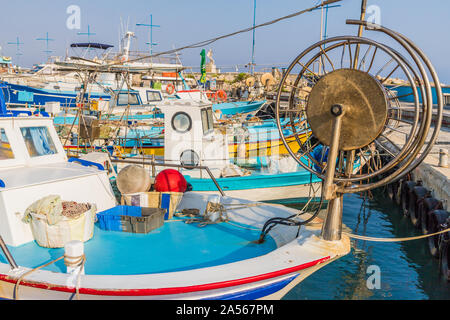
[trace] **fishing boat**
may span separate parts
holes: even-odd
[[[120,150],[120,156],[137,153],[147,156],[164,156],[164,132],[167,132],[164,123],[169,127],[169,122],[164,122],[165,110],[174,103],[187,106],[194,109],[199,105],[210,105],[213,111],[217,105],[208,100],[199,100],[176,97],[172,99],[155,100],[154,103],[144,104],[141,98],[142,91],[136,90],[117,90],[113,92],[115,98],[101,109],[97,108],[96,112],[101,111],[100,120],[103,126],[110,126],[117,128],[117,124],[111,125],[110,122],[119,121],[120,131],[118,135],[114,137],[115,150]],[[217,119],[218,112],[213,112],[213,122],[226,130],[233,131],[227,137],[230,160],[240,157],[254,158],[252,157],[286,155],[288,152],[281,139],[274,120],[270,120],[251,122],[247,121],[243,122],[239,118],[235,120],[229,119]],[[77,114],[61,113],[54,117],[54,124],[61,126],[79,125]],[[64,146],[67,151],[89,148],[102,149],[97,146],[87,146],[78,143],[77,139]],[[294,148],[298,143],[293,135],[286,138],[289,144]],[[155,96],[160,96],[158,90],[144,89]],[[301,139],[305,140],[309,134],[305,133]],[[287,126],[285,130],[288,136],[289,127]],[[247,114],[241,115],[248,118]],[[111,154],[113,149],[109,148]]]
[[[197,89],[186,89],[184,90],[177,90],[175,94],[178,98],[183,99],[202,101],[213,101],[213,111],[218,113],[225,118],[231,116],[239,114],[246,114],[258,111],[267,100],[243,101],[227,101],[227,96],[223,90],[219,90],[213,94],[211,92]],[[217,95],[218,93],[222,93],[222,98],[218,98]]]
[[[220,194],[217,184],[227,195],[253,201],[278,201],[282,200],[288,202],[294,199],[297,203],[320,202],[320,180],[310,173],[299,166],[295,160],[288,156],[280,155],[280,144],[286,151],[286,146],[280,141],[276,145],[270,137],[274,133],[279,138],[278,129],[263,125],[257,129],[250,129],[250,143],[245,131],[237,137],[233,135],[234,143],[230,146],[229,133],[225,130],[215,127],[211,103],[175,100],[165,102],[163,109],[164,117],[164,135],[142,140],[152,142],[154,150],[161,150],[163,156],[146,157],[139,153],[140,146],[134,149],[130,155],[113,153],[118,158],[124,158],[136,164],[152,160],[184,166],[179,170],[191,185],[193,192],[212,194]],[[294,138],[286,128],[287,145],[294,149],[300,137]],[[154,177],[165,167],[155,168],[149,164],[144,165]],[[206,166],[215,178],[214,180],[204,171],[194,168]],[[363,158],[355,162],[355,172],[364,164]],[[117,172],[131,162],[120,163],[117,164]],[[305,141],[309,135],[305,132],[299,140]],[[146,131],[147,136],[151,135],[151,131]],[[131,136],[135,137],[130,129]]]
[[[322,75],[312,88],[306,103],[304,116],[300,117],[293,98],[289,102],[291,124],[298,120],[298,125],[311,129],[311,135],[303,143],[299,138],[301,131],[293,133],[301,146],[301,154],[285,145],[294,160],[323,181],[321,198],[328,201],[326,220],[317,219],[319,210],[309,213],[278,205],[250,201],[221,194],[205,194],[182,190],[150,190],[150,180],[143,166],[129,166],[138,174],[127,178],[125,166],[117,175],[128,180],[128,185],[142,189],[137,196],[155,196],[157,206],[117,205],[105,168],[102,164],[79,158],[67,159],[50,118],[8,111],[0,93],[0,135],[3,145],[0,167],[0,249],[0,297],[10,299],[279,299],[307,276],[348,253],[350,248],[349,234],[342,231],[343,199],[345,194],[370,190],[400,179],[420,164],[431,150],[440,129],[439,122],[430,130],[433,108],[429,73],[437,87],[438,117],[442,116],[443,105],[439,79],[433,67],[421,50],[405,37],[384,27],[357,20],[347,20],[348,24],[366,27],[373,32],[385,33],[409,53],[407,57],[399,55],[399,51],[371,39],[352,36],[338,36],[317,42],[298,55],[286,70],[279,87],[276,105],[276,123],[284,143],[286,138],[281,123],[286,112],[280,108],[281,90],[293,73],[297,81],[304,80],[309,67],[317,61],[325,61],[325,56],[352,62],[334,53],[352,54],[350,43],[358,48],[370,46],[385,53],[384,61],[396,60],[411,83],[423,83],[427,95],[409,127],[408,141],[395,152],[390,161],[357,174],[353,172],[357,153],[361,156],[390,132],[388,116],[393,117],[389,96],[373,73],[335,63],[332,70]],[[173,128],[172,137],[178,137],[194,128],[194,139],[180,142],[161,163],[151,162],[152,166],[160,166],[169,178],[167,167],[202,169],[222,163],[229,152],[225,136],[214,135],[211,105],[192,106],[175,104],[166,106],[165,117]],[[315,147],[322,144],[322,151],[328,150],[326,162],[315,158]],[[163,199],[172,201],[172,191],[181,197],[178,203],[167,206]],[[166,181],[166,186],[183,181],[182,175],[175,170],[176,180]],[[123,197],[133,200],[136,195],[121,191]],[[292,96],[299,96],[299,87],[293,87]],[[205,166],[194,165],[202,159],[206,161]],[[193,109],[198,113],[189,115],[184,111]],[[207,170],[214,181],[214,170]],[[194,121],[202,125],[193,127]],[[128,160],[115,159],[116,163]],[[312,161],[304,162],[305,156]]]
[[[194,218],[180,214],[164,220],[158,215],[159,225],[147,233],[126,232],[119,228],[109,229],[99,222],[94,223],[93,211],[101,222],[118,210],[124,216],[142,217],[143,207],[118,206],[103,166],[87,160],[67,158],[50,117],[11,114],[3,104],[0,125],[2,141],[8,150],[3,149],[0,165],[2,208],[0,215],[0,297],[8,299],[238,299],[281,298],[289,289],[312,273],[349,252],[350,244],[347,236],[339,241],[328,242],[320,238],[320,228],[316,225],[304,226],[299,234],[297,228],[280,225],[261,237],[261,231],[271,218],[302,222],[315,217],[309,214],[299,215],[299,211],[278,205],[258,203],[231,197],[185,192],[175,212],[199,212]],[[49,214],[45,208],[55,208],[58,198],[77,203],[88,203],[90,209],[76,218],[61,217],[60,221],[49,226],[49,219],[59,217],[53,209]],[[65,224],[56,233],[44,232],[38,227],[58,228],[60,222]],[[50,202],[40,201],[52,197]]]
[[[159,108],[164,117],[162,126],[142,125],[138,127],[123,128],[119,133],[123,140],[117,139],[115,145],[86,149],[91,150],[106,149],[114,158],[128,158],[136,162],[154,159],[189,166],[205,166],[209,167],[220,186],[230,195],[250,200],[262,201],[295,199],[299,202],[307,202],[311,198],[318,202],[320,195],[320,181],[308,172],[300,168],[294,160],[281,154],[287,150],[280,138],[278,129],[267,123],[250,127],[245,130],[237,130],[224,127],[215,127],[211,102],[168,100]],[[218,191],[212,180],[201,171],[188,169],[180,169],[195,192],[217,193]],[[83,150],[83,146],[73,145],[66,147],[67,152]],[[289,145],[295,149],[298,137],[287,137]],[[306,131],[300,138],[304,142],[309,135]],[[289,129],[285,129],[286,136],[289,136]],[[184,126],[181,130],[177,125]]]
[[[85,100],[101,100],[106,101],[115,100],[113,90],[122,90],[124,83],[132,84],[133,80],[132,74],[142,74],[142,82],[134,85],[139,86],[143,85],[144,79],[148,81],[163,83],[165,88],[169,83],[179,85],[182,80],[174,78],[171,74],[175,74],[184,69],[181,63],[175,62],[175,58],[169,57],[162,57],[155,61],[142,60],[137,62],[131,62],[130,59],[134,59],[138,52],[130,53],[131,40],[134,36],[133,32],[127,31],[120,42],[120,50],[115,53],[110,51],[114,46],[109,44],[94,42],[72,43],[69,47],[73,50],[83,50],[80,55],[67,57],[63,60],[57,56],[45,63],[34,66],[28,73],[17,75],[4,75],[3,80],[5,85],[4,94],[8,106],[21,106],[42,107],[48,102],[59,102],[63,108],[76,108],[81,94]],[[126,76],[120,72],[124,71],[128,72]],[[109,72],[112,68],[117,72]],[[149,76],[150,72],[154,76]]]

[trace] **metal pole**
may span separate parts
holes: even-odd
[[[252,30],[253,35],[252,52],[252,65],[251,74],[255,73],[254,72],[254,68],[255,64],[254,60],[254,56],[255,38],[255,32],[256,14],[256,0],[254,0],[254,8],[253,25],[253,32]]]
[[[362,0],[361,5],[361,9],[360,20],[364,22],[366,10],[367,0]],[[358,59],[359,59],[360,46],[361,45],[357,44],[355,52],[355,57],[353,66],[353,70],[357,68]],[[362,37],[363,29],[363,25],[361,24],[358,29],[358,37]]]
[[[150,14],[150,26],[151,24],[150,31],[150,46],[151,50],[150,51],[152,56],[153,53],[153,49],[152,51],[153,45],[152,30],[153,29],[152,14]]]
[[[329,241],[340,240],[342,232],[342,223],[343,201],[343,195],[339,194],[337,197],[329,201],[327,211],[327,215],[323,224],[322,231],[321,235],[323,239]]]
[[[111,162],[118,162],[123,163],[138,164],[142,165],[145,164],[153,166],[171,167],[175,168],[196,169],[202,170],[206,170],[215,185],[222,196],[226,196],[224,192],[213,175],[210,170],[207,166],[187,166],[176,164],[157,163],[153,161],[143,161],[123,159],[124,160],[118,159],[112,159]]]
[[[335,198],[335,194],[336,186],[334,182],[334,177],[336,165],[336,159],[338,155],[339,149],[339,143],[342,120],[342,117],[344,113],[344,108],[340,105],[336,104],[331,107],[331,112],[335,117],[334,121],[332,134],[326,169],[326,174],[322,192],[325,200],[330,200]]]
[[[326,176],[323,187],[322,194],[324,199],[329,200],[325,222],[323,223],[321,235],[323,239],[329,241],[340,240],[342,231],[343,194],[336,193],[337,186],[334,182],[334,177],[336,165],[336,160],[339,150],[339,145],[340,133],[342,122],[342,117],[345,111],[344,106],[336,104],[331,107],[331,112],[335,117],[333,126],[332,137],[327,163],[326,172]]]
[[[6,257],[6,258],[13,269],[17,269],[18,267],[18,266],[15,261],[5,243],[2,237],[0,235],[0,248],[1,248],[3,252]]]
[[[323,4],[323,0],[322,0],[321,5],[321,18],[320,35],[320,41],[324,40],[323,39],[323,8],[324,10]],[[318,74],[321,75],[322,61],[321,59],[318,59],[319,66],[318,67]]]

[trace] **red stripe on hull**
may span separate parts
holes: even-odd
[[[300,265],[272,272],[255,276],[219,282],[182,287],[135,289],[118,289],[114,290],[108,289],[104,290],[100,289],[82,288],[78,289],[80,294],[85,294],[103,296],[143,296],[180,294],[184,293],[204,291],[242,285],[250,283],[264,280],[280,276],[294,272],[306,269],[329,260],[330,256]],[[47,283],[39,283],[27,281],[22,281],[19,285],[42,289],[73,293],[76,289],[65,286],[55,285]],[[11,283],[16,283],[17,281],[4,274],[0,274],[0,281],[3,281]]]

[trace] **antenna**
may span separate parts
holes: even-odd
[[[36,40],[43,41],[47,42],[46,43],[46,50],[43,50],[43,52],[47,53],[47,60],[49,56],[49,53],[54,52],[51,50],[49,50],[49,46],[48,43],[49,41],[53,41],[55,40],[48,37],[48,31],[45,38],[36,38]]]
[[[79,32],[76,34],[81,35],[87,35],[88,37],[88,43],[90,43],[90,35],[94,35],[97,33],[91,33],[90,30],[90,26],[89,24],[87,29],[89,30],[85,33],[83,32]]]
[[[19,57],[20,55],[24,55],[23,54],[19,52],[21,51],[19,49],[20,45],[24,44],[24,43],[19,41],[19,37],[17,35],[16,42],[9,42],[6,44],[11,44],[16,45],[16,58],[17,62],[16,65],[18,65]]]
[[[138,26],[142,26],[149,27],[150,29],[150,42],[147,42],[145,43],[150,45],[150,54],[153,54],[152,50],[153,46],[153,45],[157,45],[157,43],[153,43],[153,39],[152,35],[153,27],[160,27],[160,25],[153,25],[152,18],[152,14],[150,14],[150,24],[145,24],[139,23],[135,25]]]

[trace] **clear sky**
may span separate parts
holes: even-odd
[[[174,0],[170,1],[140,0],[117,1],[113,0],[16,0],[2,2],[2,17],[0,21],[0,44],[3,55],[11,56],[16,61],[16,45],[7,42],[15,42],[17,37],[24,43],[20,45],[19,65],[27,66],[46,61],[46,43],[35,38],[45,38],[47,31],[50,38],[55,40],[49,42],[49,49],[53,50],[52,55],[64,56],[69,45],[74,42],[87,42],[87,36],[76,34],[80,32],[86,32],[89,24],[91,33],[90,40],[114,45],[117,49],[121,21],[137,34],[134,49],[148,50],[149,28],[137,27],[135,23],[150,23],[150,14],[153,14],[153,24],[161,26],[153,29],[154,52],[169,50],[253,26],[253,0]],[[437,70],[442,82],[450,83],[450,64],[447,57],[450,53],[449,35],[450,31],[450,0],[368,0],[368,5],[377,5],[380,9],[381,24],[406,35],[422,48],[429,57]],[[255,61],[257,65],[269,67],[286,65],[306,47],[320,39],[320,9],[267,27],[256,29]],[[213,56],[217,66],[230,71],[232,66],[245,64],[251,61],[252,41],[252,33],[248,32],[237,36],[219,41],[204,48],[213,50]],[[257,0],[256,17],[257,24],[271,20],[316,5],[320,0]],[[359,18],[361,0],[343,0],[340,7],[330,9],[328,15],[328,37],[346,34],[355,35],[356,27],[344,25],[347,18]],[[184,65],[198,67],[200,63],[200,48],[184,50],[180,57]],[[69,29],[66,24],[70,16],[66,11],[71,4],[80,7],[80,29]],[[372,33],[368,32],[364,35],[372,37]]]

